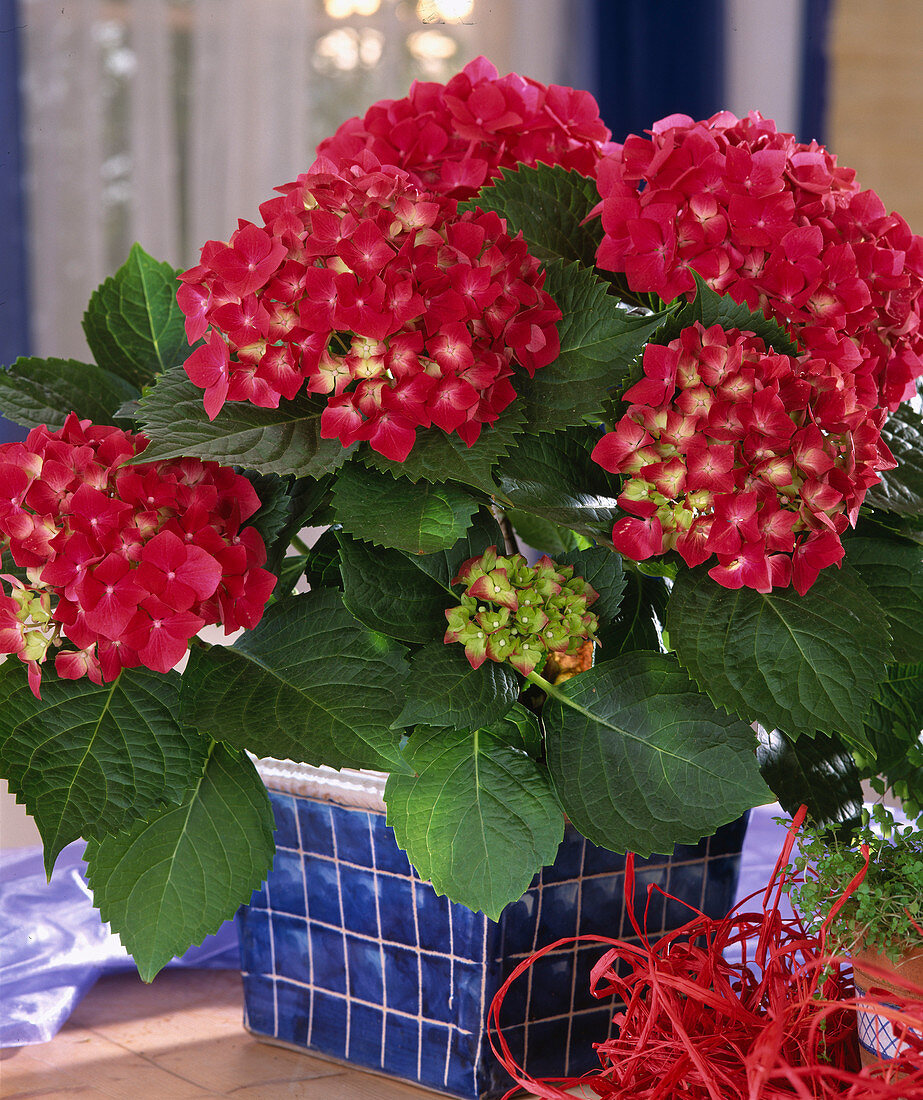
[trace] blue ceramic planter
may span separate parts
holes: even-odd
[[[515,965],[542,945],[563,937],[592,933],[631,938],[623,899],[624,858],[595,846],[569,827],[554,864],[537,876],[525,897],[505,909],[498,924],[440,896],[412,870],[379,809],[350,807],[285,791],[269,790],[277,821],[277,852],[270,878],[240,915],[246,1026],[258,1036],[472,1100],[502,1095],[512,1083],[493,1057],[484,1032],[486,1014],[494,994]],[[597,1062],[591,1044],[608,1036],[613,1007],[589,996],[589,972],[602,951],[598,944],[552,952],[510,988],[500,1021],[514,1054],[533,1076],[582,1073]],[[745,825],[742,819],[697,845],[636,862],[639,916],[651,882],[711,914],[723,915],[733,902]],[[649,917],[649,930],[674,927],[688,920],[688,909],[655,897]]]

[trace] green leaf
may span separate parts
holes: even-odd
[[[896,468],[881,473],[882,484],[871,487],[865,496],[865,505],[891,513],[923,518],[923,417],[905,402],[886,421],[882,430],[882,438],[899,464]]]
[[[758,754],[761,773],[787,815],[794,815],[802,804],[806,804],[813,821],[822,826],[831,824],[850,829],[859,825],[863,798],[859,774],[854,758],[839,739],[820,734],[794,741],[778,731],[762,738]]]
[[[641,855],[669,852],[676,843],[694,843],[754,805],[770,801],[772,796],[760,777],[755,754],[756,737],[749,725],[719,711],[697,690],[671,656],[635,652],[601,664],[563,683],[547,700],[542,715],[546,733],[547,760],[555,790],[569,819],[590,841],[616,851],[633,851]]]
[[[261,508],[245,522],[247,526],[254,526],[259,532],[267,548],[267,569],[278,574],[293,538],[309,521],[329,490],[333,478],[328,475],[320,479],[284,477],[244,470],[242,474],[248,478],[261,501]]]
[[[661,643],[655,619],[663,626],[669,594],[662,579],[635,572],[625,572],[625,589],[619,607],[619,614],[614,622],[602,622],[599,634],[603,656],[608,660],[624,653],[636,651],[661,651]]]
[[[543,768],[523,752],[511,747],[494,727],[472,731],[419,729],[412,735],[405,750],[416,776],[390,775],[386,787],[387,821],[421,877],[431,881],[436,891],[497,921],[504,906],[522,897],[535,874],[554,859],[563,834],[564,820]]]
[[[451,591],[420,568],[416,560],[396,550],[377,547],[353,538],[340,530],[336,535],[340,548],[340,566],[344,586],[343,601],[353,616],[370,628],[402,641],[413,643],[427,642],[444,635],[446,628],[445,609],[458,602]]]
[[[650,337],[663,324],[664,314],[634,316],[614,297],[607,293],[607,285],[590,270],[577,264],[555,263],[548,268],[545,287],[564,314],[559,326],[561,349],[557,360],[535,372],[533,379],[521,373],[515,384],[522,397],[531,431],[552,431],[602,418],[604,403],[613,391],[621,390],[629,378],[632,366]]]
[[[338,521],[349,534],[367,541],[417,554],[427,554],[452,547],[463,535],[481,503],[462,487],[448,483],[435,485],[427,483],[414,485],[405,479],[397,479],[352,462],[338,477],[333,490],[333,505]]]
[[[472,668],[461,644],[433,641],[414,654],[411,663],[411,673],[406,686],[406,704],[394,724],[397,729],[420,724],[469,730],[490,724],[505,715],[517,700],[523,681],[510,666],[487,660],[477,669]]]
[[[278,409],[260,408],[248,402],[227,402],[213,421],[209,421],[203,405],[203,391],[190,382],[181,366],[164,373],[139,401],[139,419],[151,442],[137,461],[146,462],[188,456],[249,468],[261,472],[317,478],[340,467],[350,455],[351,448],[343,448],[338,440],[321,440],[320,421],[323,405],[303,394],[292,401],[281,400]]]
[[[536,716],[518,701],[504,716],[491,724],[490,728],[493,733],[506,744],[523,751],[537,760],[543,756],[544,748],[544,739]]]
[[[143,980],[150,981],[168,961],[216,930],[246,902],[267,875],[274,851],[272,810],[265,787],[246,754],[215,743],[204,770],[182,804],[136,824],[127,832],[88,843],[86,853],[88,881],[103,920],[109,922],[133,957]]]
[[[923,548],[900,541],[877,538],[852,537],[844,540],[847,561],[863,579],[872,595],[884,611],[892,638],[892,653],[894,661],[908,663],[923,661]]]
[[[411,559],[416,566],[449,590],[452,582],[458,573],[459,567],[469,559],[480,556],[488,547],[495,546],[502,552],[504,544],[504,534],[487,506],[482,506],[474,517],[466,531],[451,548],[428,555],[412,555]]]
[[[591,605],[590,610],[598,616],[601,622],[611,623],[615,621],[619,613],[626,582],[625,574],[622,567],[622,559],[618,553],[604,547],[592,547],[587,549],[576,549],[560,556],[556,560],[559,565],[573,565],[575,574],[584,578],[598,593],[599,599]]]
[[[362,542],[342,531],[336,533],[340,551],[339,563],[344,585],[344,603],[354,616],[371,628],[403,641],[421,643],[443,638],[446,628],[445,609],[458,604],[459,596],[451,589],[451,582],[463,562],[481,554],[490,545],[502,545],[503,533],[487,508],[482,507],[463,536],[449,549],[429,555],[415,555]]]
[[[923,662],[913,665],[891,665],[888,669],[888,679],[877,690],[866,718],[866,733],[874,751],[862,773],[867,777],[883,775],[888,785],[906,802],[912,800],[923,807]]]
[[[70,359],[19,358],[7,370],[0,370],[0,406],[8,419],[30,429],[43,424],[51,430],[61,429],[68,413],[73,411],[81,418],[91,419],[95,424],[112,424],[121,405],[138,396],[139,391],[135,386],[104,368]]]
[[[525,165],[503,170],[501,178],[482,188],[477,196],[462,205],[462,209],[478,209],[495,212],[506,220],[510,236],[521,231],[528,244],[530,254],[545,263],[561,257],[567,260],[578,260],[588,267],[594,266],[597,249],[603,235],[600,219],[586,220],[601,198],[594,180],[562,167],[540,163],[531,168]]]
[[[254,754],[340,767],[406,770],[398,746],[399,737],[388,729],[401,708],[403,682],[407,675],[403,647],[361,625],[347,612],[337,591],[321,591],[282,599],[268,608],[257,628],[242,635],[232,648],[194,649],[182,680],[181,710],[186,721]]]
[[[183,362],[190,352],[184,329],[185,318],[176,301],[177,271],[168,264],[157,261],[135,243],[124,265],[92,294],[83,322],[86,338],[97,364],[139,388],[151,382],[155,375]]]
[[[509,452],[526,421],[521,401],[516,400],[506,409],[492,425],[485,426],[470,449],[457,434],[448,434],[437,428],[418,430],[414,446],[404,462],[395,462],[368,448],[361,450],[361,461],[370,468],[404,478],[416,483],[422,480],[433,483],[452,481],[482,489],[488,493],[493,491],[492,470]]]
[[[540,517],[515,509],[509,509],[506,514],[512,524],[517,535],[526,545],[556,558],[570,550],[577,548],[577,539],[573,532]]]
[[[680,662],[714,702],[766,727],[811,735],[816,731],[849,735],[859,744],[864,743],[863,717],[876,686],[883,680],[891,645],[885,617],[858,574],[847,568],[824,570],[804,597],[787,587],[765,595],[748,588],[729,590],[715,583],[703,569],[681,572],[674,585],[667,611],[667,630]]]
[[[0,764],[12,790],[34,818],[44,842],[46,867],[49,873],[60,850],[74,839],[117,832],[166,803],[177,803],[202,770],[209,742],[178,721],[180,677],[175,672],[164,675],[141,668],[123,670],[117,681],[97,686],[87,679],[63,680],[47,665],[43,670],[40,701],[34,697],[28,687],[24,664],[8,660],[0,668]]]
[[[608,473],[591,459],[591,453],[600,436],[590,428],[576,428],[552,435],[524,436],[497,472],[496,478],[499,494],[506,505],[535,515],[599,541],[610,543],[612,525],[619,514],[617,498],[621,491],[618,478]]]
[[[729,294],[721,295],[711,289],[697,273],[692,271],[696,286],[696,298],[691,302],[682,302],[653,339],[655,343],[666,344],[679,336],[680,332],[698,322],[707,328],[717,324],[726,330],[735,329],[752,332],[778,353],[794,356],[800,355],[800,350],[788,331],[773,319],[768,319],[761,310],[752,311],[745,303],[737,303]]]
[[[310,588],[337,588],[342,590],[344,586],[341,570],[340,549],[337,530],[328,528],[313,545],[302,559],[303,565],[302,572]]]

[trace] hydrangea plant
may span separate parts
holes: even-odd
[[[388,820],[417,869],[444,894],[495,917],[555,855],[566,820],[598,845],[646,854],[695,840],[771,797],[838,822],[858,813],[860,777],[879,773],[919,801],[923,675],[923,421],[910,400],[923,369],[923,244],[820,145],[799,143],[760,117],[664,118],[647,134],[613,142],[589,94],[498,73],[482,58],[446,84],[416,84],[406,98],[377,104],[321,144],[316,163],[220,241],[205,242],[198,265],[180,274],[139,249],[92,295],[83,325],[93,361],[22,358],[0,373],[2,410],[29,433],[0,449],[0,651],[0,767],[43,833],[48,871],[65,844],[84,836],[93,896],[147,977],[247,901],[273,859],[272,816],[252,755],[387,772]],[[232,635],[223,646],[200,637],[209,623]],[[324,531],[310,547],[299,532]]]

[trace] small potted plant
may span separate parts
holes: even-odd
[[[923,815],[906,824],[898,824],[889,808],[877,802],[870,813],[865,809],[858,827],[837,830],[803,828],[799,837],[799,855],[793,864],[797,877],[789,889],[796,908],[811,931],[825,930],[827,947],[832,953],[847,956],[852,963],[857,995],[872,994],[872,1000],[888,1005],[888,998],[910,998],[923,1002]],[[901,1046],[899,1032],[887,1016],[875,1012],[874,1007],[858,1009],[859,1039],[863,1061],[892,1057]]]
[[[93,294],[84,321],[93,361],[21,359],[0,374],[3,413],[30,430],[26,440],[0,448],[0,651],[0,770],[41,828],[49,871],[63,845],[83,835],[94,898],[147,977],[246,903],[273,863],[273,814],[253,756],[391,773],[384,794],[390,827],[421,876],[455,901],[496,919],[558,855],[566,823],[601,850],[647,854],[693,845],[775,794],[813,803],[824,795],[828,764],[843,765],[839,802],[853,798],[858,752],[873,772],[904,778],[904,744],[881,715],[907,707],[907,668],[923,660],[923,420],[910,401],[923,370],[923,240],[819,144],[799,142],[759,115],[671,116],[615,144],[590,94],[499,73],[482,57],[445,85],[422,84],[342,125],[303,173],[180,274],[134,247],[127,264]],[[593,664],[559,684],[547,675],[552,659],[591,647]],[[756,725],[779,732],[786,766],[758,758]],[[231,647],[206,643],[199,634],[209,623],[242,633]],[[401,1027],[419,1018],[415,970]],[[306,525],[328,531],[310,550],[297,535]],[[307,888],[294,870],[286,886],[299,906]],[[526,562],[518,542],[548,555]],[[455,1017],[430,1028],[440,1043]]]

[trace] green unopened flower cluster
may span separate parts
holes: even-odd
[[[599,595],[582,577],[574,576],[574,566],[558,566],[545,555],[531,567],[521,554],[501,557],[493,545],[481,555],[465,562],[451,583],[466,585],[460,606],[446,610],[448,627],[443,641],[463,643],[470,665],[476,669],[488,658],[496,662],[508,662],[524,676],[543,666],[548,653],[576,654],[588,639],[596,640],[597,616],[587,609]]]

